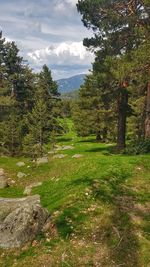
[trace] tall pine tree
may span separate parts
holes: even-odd
[[[123,54],[130,54],[130,52],[141,44],[145,39],[145,35],[141,35],[141,28],[144,26],[149,25],[150,20],[149,7],[149,2],[140,0],[117,1],[106,0],[108,1],[98,0],[79,0],[77,6],[78,10],[82,16],[82,20],[85,26],[92,29],[94,33],[94,37],[84,39],[84,45],[95,49],[99,49],[99,53],[108,56],[115,56],[117,57]],[[118,139],[117,144],[119,151],[125,147],[126,119],[128,110],[128,84],[126,76],[125,79],[118,82],[118,95],[117,99],[118,107]]]

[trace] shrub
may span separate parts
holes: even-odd
[[[125,154],[131,154],[135,155],[140,154],[150,153],[150,140],[141,140],[143,141],[134,142],[129,144],[125,150]]]

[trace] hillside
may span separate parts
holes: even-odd
[[[61,98],[64,99],[78,99],[79,97],[79,90],[74,90],[69,92],[63,93],[61,94]]]
[[[104,144],[96,143],[94,137],[82,138],[77,137],[74,132],[72,123],[68,121],[69,132],[65,135],[57,138],[57,143],[59,150],[55,154],[62,154],[66,155],[63,159],[56,158],[51,154],[49,154],[49,163],[37,166],[28,158],[18,158],[0,157],[1,168],[2,166],[14,182],[12,186],[0,190],[0,197],[22,197],[25,186],[37,181],[43,182],[42,185],[32,190],[32,194],[40,194],[42,205],[49,210],[51,217],[51,224],[50,235],[40,236],[28,246],[19,249],[9,250],[1,249],[0,266],[5,267],[25,267],[29,266],[36,267],[75,267],[79,266],[108,267],[116,267],[120,266],[131,267],[148,267],[150,263],[150,230],[149,226],[150,212],[149,200],[150,184],[150,155],[139,155],[135,156],[117,155],[111,154],[112,144]],[[27,176],[20,179],[16,177],[19,171],[23,171]],[[15,164],[20,160],[25,162],[25,167],[19,167]],[[72,146],[72,149],[63,150],[63,145],[68,146]],[[76,154],[82,154],[81,158],[71,158]],[[48,151],[51,147],[47,147]]]
[[[83,84],[85,76],[85,74],[79,74],[81,75],[77,75],[69,78],[57,80],[58,87],[58,91],[61,93],[65,93],[70,92],[76,89],[79,89],[82,84]]]

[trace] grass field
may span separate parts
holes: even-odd
[[[0,166],[5,169],[9,177],[15,181],[14,185],[6,189],[0,190],[0,197],[22,197],[25,186],[35,181],[43,181],[43,185],[32,190],[32,194],[39,194],[41,197],[41,202],[44,207],[48,209],[51,214],[51,234],[46,236],[39,235],[36,241],[18,250],[0,250],[0,266],[5,267],[15,266],[20,267],[82,267],[86,266],[103,267],[150,267],[150,155],[140,155],[136,156],[116,155],[111,154],[112,144],[102,144],[96,143],[93,137],[85,138],[77,138],[69,122],[69,133],[57,139],[57,145],[73,145],[75,149],[60,151],[57,153],[66,154],[66,157],[61,159],[53,159],[53,155],[49,154],[49,163],[37,166],[29,158],[16,158],[0,157]],[[24,178],[18,179],[17,174],[20,170],[28,175]],[[23,161],[27,164],[23,167],[17,167],[17,161]],[[71,158],[75,154],[82,154],[82,158]]]

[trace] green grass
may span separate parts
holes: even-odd
[[[3,167],[11,178],[16,181],[15,185],[0,191],[0,197],[18,197],[23,196],[24,187],[35,181],[43,181],[43,185],[32,190],[32,194],[40,194],[42,205],[50,211],[53,228],[49,238],[45,237],[37,238],[37,247],[29,246],[19,250],[7,251],[1,250],[0,266],[28,266],[65,267],[90,266],[115,267],[119,266],[132,267],[146,267],[150,266],[150,201],[150,155],[140,155],[136,156],[116,155],[111,153],[114,144],[101,144],[96,142],[93,136],[86,138],[80,138],[75,135],[71,121],[67,121],[69,130],[68,134],[57,137],[57,144],[61,145],[73,145],[75,149],[60,151],[58,153],[68,155],[62,159],[54,159],[49,153],[49,163],[39,166],[37,166],[28,159],[21,158],[0,158],[1,167]],[[18,170],[26,173],[27,177],[20,179],[16,178]],[[17,167],[16,163],[23,160],[26,164],[24,167]],[[71,158],[75,154],[82,154],[83,157],[76,159]]]

